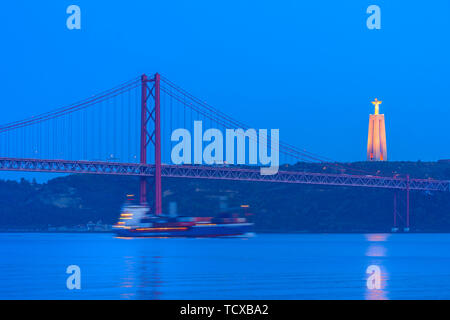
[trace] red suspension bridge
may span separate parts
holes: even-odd
[[[140,176],[140,202],[147,202],[147,177],[154,177],[155,189],[153,210],[155,214],[162,214],[162,198],[161,177],[212,179],[251,181],[381,188],[402,191],[406,194],[405,225],[409,229],[409,203],[410,191],[450,191],[450,182],[430,179],[412,179],[407,176],[386,177],[363,171],[344,164],[340,164],[318,155],[302,150],[282,141],[277,147],[281,157],[281,161],[287,163],[301,162],[322,163],[335,168],[338,173],[320,173],[288,170],[279,172],[274,175],[261,175],[258,166],[237,167],[210,165],[171,165],[170,152],[173,146],[170,136],[174,129],[181,128],[192,129],[194,120],[202,120],[204,128],[233,129],[241,128],[247,131],[249,127],[197,98],[159,74],[147,78],[145,74],[113,88],[71,105],[22,120],[9,123],[0,127],[0,170],[15,171],[127,175]],[[399,214],[395,204],[394,209],[394,226]],[[394,203],[398,202],[395,195]]]

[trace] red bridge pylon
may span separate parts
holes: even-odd
[[[140,155],[140,164],[147,165],[147,149],[150,142],[154,145],[155,151],[155,174],[154,178],[155,184],[154,214],[159,215],[162,213],[161,172],[161,134],[160,111],[160,76],[157,72],[152,78],[148,78],[146,74],[141,75],[141,120]],[[140,203],[143,204],[147,203],[146,177],[141,175],[140,188]],[[152,132],[149,129],[149,125],[150,119],[154,124]],[[151,96],[153,103],[149,109],[148,101]]]

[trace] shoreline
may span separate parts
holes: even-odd
[[[298,231],[290,231],[286,232],[278,231],[266,231],[256,231],[253,233],[258,234],[325,234],[323,235],[330,234],[449,234],[450,232],[442,231],[411,231],[407,232],[399,231],[401,232],[381,231],[357,231],[335,232],[320,232]],[[29,233],[52,234],[114,234],[114,231],[58,231],[36,230],[0,230],[0,234],[5,234],[10,233],[12,234],[17,233]]]

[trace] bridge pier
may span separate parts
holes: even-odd
[[[153,143],[155,150],[155,192],[154,213],[159,216],[162,212],[162,199],[161,176],[161,133],[160,110],[160,76],[157,72],[151,80],[144,73],[141,77],[141,115],[140,160],[140,165],[147,165],[147,148],[150,142]],[[140,203],[143,204],[147,203],[146,177],[142,176],[140,182]],[[154,105],[152,111],[149,110],[147,101],[151,95],[154,100]],[[154,131],[149,135],[148,127],[148,123],[150,119],[154,121]],[[149,90],[148,82],[154,82],[153,88]]]
[[[393,212],[393,226],[391,230],[391,232],[398,232],[397,219],[398,212],[397,211],[397,190],[394,190],[394,195]]]
[[[161,175],[161,134],[160,111],[160,76],[157,72],[154,79],[155,84],[154,85],[154,116],[155,127],[154,131],[155,139],[154,143],[155,149],[155,214],[158,215],[162,214],[162,198]]]
[[[141,77],[141,113],[140,148],[140,164],[145,165],[147,164],[147,151],[148,141],[147,136],[148,138],[147,125],[147,115],[148,111],[147,106],[147,101],[148,97],[147,94],[148,90],[147,83],[148,80],[146,75],[144,73]],[[140,177],[140,203],[143,204],[147,203],[146,181],[145,177]]]
[[[410,177],[408,173],[407,177],[407,181],[406,196],[406,227],[404,228],[404,232],[409,232],[410,228]]]
[[[393,212],[393,226],[391,230],[393,232],[397,232],[401,230],[398,224],[399,220],[403,223],[403,232],[410,232],[410,177],[411,176],[407,175],[406,182],[405,196],[404,207],[404,215],[399,213],[403,210],[399,210],[398,191],[394,189]]]

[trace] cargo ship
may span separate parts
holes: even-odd
[[[246,236],[252,234],[253,223],[248,222],[246,218],[241,217],[237,214],[229,213],[222,213],[215,217],[187,217],[183,216],[151,215],[149,206],[141,205],[125,204],[122,208],[119,220],[113,227],[115,232],[118,237],[145,237],[158,238],[181,237],[218,237],[241,236]]]

